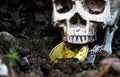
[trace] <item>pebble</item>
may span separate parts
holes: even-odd
[[[3,31],[4,32],[0,32],[0,41],[3,41],[8,42],[12,47],[16,42],[16,41],[15,37],[11,34],[7,32]]]

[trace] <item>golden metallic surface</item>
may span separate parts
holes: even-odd
[[[57,59],[68,58],[76,58],[81,62],[83,62],[87,56],[89,50],[88,45],[82,46],[83,47],[78,47],[74,49],[70,49],[72,48],[67,44],[64,42],[63,42],[59,44],[53,48],[49,55],[51,61],[55,63],[59,62],[58,61]]]

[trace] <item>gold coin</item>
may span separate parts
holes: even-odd
[[[88,45],[81,47],[79,50],[76,49],[74,50],[73,49],[71,50],[69,46],[67,46],[67,44],[65,42],[63,42],[54,47],[51,51],[49,55],[50,59],[52,62],[57,63],[58,61],[57,59],[62,59],[62,58],[77,58],[81,62],[84,61],[87,56],[89,50]],[[76,52],[78,52],[76,53]],[[78,47],[77,47],[78,48]],[[77,51],[76,50],[77,50]]]

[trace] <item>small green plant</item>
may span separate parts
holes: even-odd
[[[19,34],[17,34],[14,36],[15,38],[19,36]]]
[[[12,47],[11,49],[10,47],[9,52],[7,55],[8,57],[13,58],[17,58],[18,54]]]
[[[79,75],[79,77],[83,77],[83,72],[80,72]]]
[[[48,42],[48,36],[44,36],[46,37],[43,37],[43,40],[46,42]]]
[[[8,57],[13,58],[17,58],[18,56],[18,52],[16,52],[22,50],[22,47],[18,45],[14,48],[10,48],[9,51],[9,53],[7,55]]]
[[[19,51],[23,49],[21,46],[17,45],[16,48],[17,51]]]

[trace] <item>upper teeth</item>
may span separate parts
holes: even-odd
[[[94,42],[96,40],[96,36],[71,36],[67,37],[67,38],[66,42],[67,41],[70,43],[80,44],[84,44],[90,42]]]

